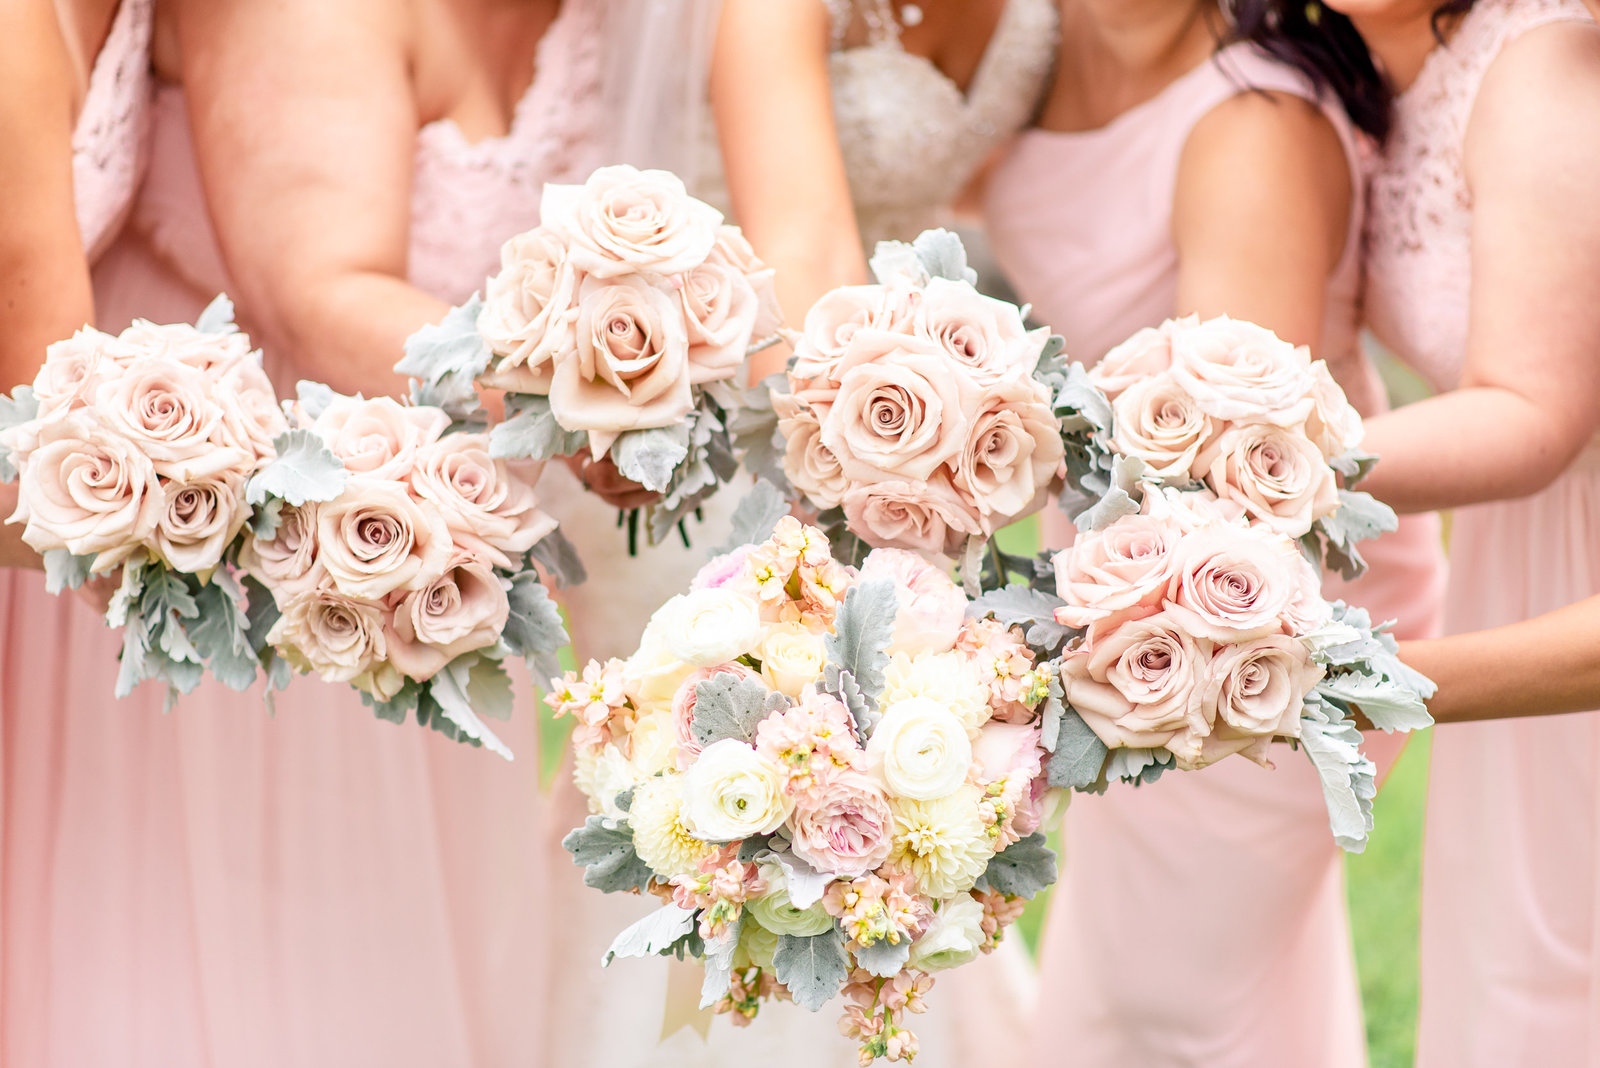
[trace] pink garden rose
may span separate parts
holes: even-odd
[[[442,575],[455,548],[443,515],[432,505],[413,500],[402,483],[357,477],[349,479],[339,499],[320,505],[317,514],[318,558],[338,591],[348,597],[378,599],[397,589],[414,590],[426,587]]]
[[[969,437],[955,461],[955,484],[986,519],[986,532],[1042,507],[1062,464],[1064,451],[1058,423],[1049,405],[1048,389],[1030,378],[1010,378],[995,383],[979,400]]]
[[[1196,316],[1178,320],[1168,320],[1158,327],[1141,329],[1126,341],[1109,351],[1089,372],[1089,380],[1114,400],[1123,392],[1137,383],[1161,375],[1172,365],[1172,338],[1175,333],[1192,328],[1199,322]]]
[[[372,479],[405,480],[415,466],[417,449],[438,440],[448,427],[450,417],[437,408],[404,406],[388,397],[364,398],[336,396],[313,423],[311,428],[341,461],[351,476]]]
[[[1057,593],[1067,604],[1055,612],[1059,623],[1081,628],[1095,622],[1154,614],[1165,597],[1172,573],[1173,555],[1182,538],[1182,531],[1169,520],[1153,516],[1134,515],[1121,518],[1100,530],[1081,535],[1069,549],[1055,555]]]
[[[580,272],[600,278],[615,278],[647,271],[666,276],[686,272],[704,263],[716,243],[723,217],[712,207],[690,196],[680,178],[663,170],[640,170],[627,166],[610,166],[597,169],[583,185],[546,185],[541,205],[541,223],[566,243],[569,262]]]
[[[874,330],[857,331],[838,365],[840,390],[822,423],[822,440],[835,455],[846,475],[856,482],[886,477],[915,481],[929,478],[940,465],[956,459],[967,439],[970,427],[967,413],[976,405],[978,387],[945,356],[925,340]]]
[[[835,455],[822,440],[820,423],[816,411],[790,395],[774,393],[772,400],[777,415],[779,432],[785,441],[784,471],[791,484],[819,508],[827,509],[837,506],[850,486]]]
[[[798,795],[789,821],[795,855],[817,871],[851,879],[878,868],[888,858],[893,842],[893,817],[885,791],[867,774],[854,770],[841,770],[821,777],[816,785]]]
[[[516,560],[556,527],[556,521],[540,510],[531,482],[515,474],[504,460],[491,458],[487,434],[451,433],[418,450],[410,481],[413,494],[437,507],[459,548],[484,556],[493,566],[511,570]]]
[[[496,645],[509,617],[509,601],[503,584],[489,564],[463,552],[454,556],[443,574],[431,584],[407,594],[393,594],[393,617],[385,638],[388,658],[405,676],[425,682],[459,655]]]
[[[317,525],[316,514],[318,505],[312,501],[296,507],[285,502],[280,512],[278,525],[271,540],[247,536],[240,550],[239,561],[243,568],[274,593],[275,599],[284,600],[296,593],[316,585],[323,572],[317,565],[316,536]]]
[[[1238,643],[1282,631],[1284,613],[1298,596],[1301,580],[1298,550],[1287,539],[1262,529],[1227,526],[1195,531],[1185,537],[1174,552],[1167,613],[1189,633],[1221,643]]]
[[[153,533],[166,507],[165,494],[152,463],[139,448],[125,438],[105,429],[98,420],[71,414],[49,424],[47,436],[22,469],[18,511],[11,521],[26,521],[22,539],[38,552],[65,549],[76,555],[101,554],[95,565],[96,572],[115,566]]]
[[[1198,455],[1216,436],[1219,426],[1170,375],[1163,374],[1133,383],[1120,393],[1113,406],[1114,417],[1112,445],[1117,452],[1141,460],[1156,478],[1184,480],[1190,477]]]
[[[1212,646],[1208,640],[1193,636],[1182,621],[1165,613],[1140,619],[1127,620],[1107,629],[1092,628],[1086,645],[1070,652],[1063,660],[1061,675],[1066,699],[1108,747],[1165,747],[1180,735],[1199,728],[1201,703]]]
[[[953,555],[959,552],[968,538],[983,533],[981,521],[969,503],[941,471],[925,482],[883,481],[854,486],[843,498],[842,503],[849,526],[873,546],[903,548],[938,554]]]
[[[730,379],[743,367],[761,309],[757,293],[744,272],[717,262],[708,262],[684,273],[678,296],[687,325],[690,384],[698,385]]]
[[[1338,510],[1339,502],[1334,474],[1317,445],[1307,438],[1300,427],[1284,428],[1268,424],[1251,424],[1228,429],[1201,453],[1196,467],[1219,497],[1237,502],[1249,518],[1289,538],[1298,538],[1310,531],[1314,523]]]
[[[934,343],[965,369],[979,385],[992,386],[1004,379],[1025,380],[1033,374],[1050,333],[1044,329],[1029,331],[1017,306],[985,295],[969,284],[935,277],[924,286],[913,323],[916,334]]]
[[[1324,670],[1314,662],[1303,641],[1282,635],[1273,635],[1234,645],[1219,647],[1207,670],[1202,709],[1208,721],[1248,736],[1299,737],[1303,699],[1321,679]]]
[[[1003,779],[1030,781],[1041,773],[1044,754],[1040,744],[1041,732],[1037,726],[1021,725],[991,720],[983,725],[973,746],[973,755],[979,782],[988,783]]]
[[[1217,419],[1233,421],[1267,420],[1287,426],[1304,421],[1311,408],[1310,396],[1315,387],[1308,351],[1281,340],[1271,331],[1251,323],[1219,317],[1179,331],[1173,336],[1171,375],[1205,412]]]
[[[942,653],[952,649],[962,628],[967,602],[965,594],[945,573],[912,552],[896,548],[878,548],[871,551],[862,565],[858,580],[886,579],[894,583],[898,601],[893,636],[886,652],[901,652],[914,656],[920,653]]]
[[[543,226],[511,238],[501,248],[501,270],[488,280],[484,302],[476,326],[490,350],[498,359],[484,377],[487,384],[527,393],[547,393],[553,364],[572,353],[575,343],[573,316],[578,275],[565,260],[564,242]]]
[[[165,486],[165,506],[148,544],[149,548],[173,570],[195,574],[207,573],[219,564],[225,550],[246,522],[249,512],[244,495],[245,478],[241,472],[225,472],[221,475],[184,482],[171,482]]]
[[[703,589],[717,589],[734,583],[745,575],[745,562],[751,547],[743,544],[727,553],[714,557],[697,572],[690,586],[691,591]]]

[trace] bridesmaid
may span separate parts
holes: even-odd
[[[990,178],[985,207],[996,256],[1037,317],[1067,337],[1067,352],[1091,364],[1133,332],[1179,314],[1229,315],[1262,323],[1324,359],[1355,405],[1367,415],[1383,410],[1385,394],[1357,339],[1363,135],[1383,132],[1383,100],[1340,76],[1345,64],[1366,58],[1354,34],[1322,37],[1307,29],[1278,60],[1235,38],[1222,8],[1208,0],[1165,0],[1134,6],[1110,0],[1064,0],[1056,79],[1036,128],[1023,136]],[[1231,759],[1197,774],[1170,774],[1152,789],[1115,788],[1105,796],[1076,798],[1065,819],[1066,865],[1046,929],[1041,961],[1042,1002],[1033,1035],[1033,1059],[1040,1064],[1065,1055],[1078,1065],[1365,1065],[1364,1038],[1344,902],[1340,853],[1331,837],[1315,770],[1301,754],[1280,746],[1274,771]],[[1371,546],[1368,577],[1331,591],[1421,636],[1434,629],[1442,580],[1438,526],[1430,516]],[[1066,518],[1051,512],[1044,521],[1047,545],[1064,545],[1074,533]],[[1393,738],[1368,739],[1382,763],[1398,750]]]
[[[1431,380],[1442,395],[1369,423],[1367,446],[1384,457],[1367,488],[1403,511],[1454,506],[1447,626],[1457,632],[1513,623],[1600,592],[1600,442],[1600,312],[1587,281],[1600,276],[1600,212],[1591,177],[1600,169],[1600,32],[1577,0],[1458,0],[1435,12],[1410,0],[1341,0],[1328,6],[1349,15],[1395,90],[1393,129],[1372,184],[1366,309],[1375,334]],[[1424,1066],[1593,1063],[1600,1055],[1600,951],[1594,935],[1600,896],[1600,716],[1592,714],[1441,726],[1434,737],[1423,865],[1421,1014],[1417,1063]],[[1278,4],[1286,20],[1300,5]],[[1574,707],[1557,689],[1558,708]]]

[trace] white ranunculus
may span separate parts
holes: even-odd
[[[713,842],[731,842],[774,831],[788,818],[793,802],[783,789],[787,776],[784,769],[743,742],[726,737],[707,747],[683,776],[683,816],[686,825],[696,837]]]
[[[975,960],[987,940],[982,928],[983,906],[969,894],[962,894],[940,903],[931,923],[912,945],[908,966],[930,972],[959,966]]]
[[[663,636],[669,650],[679,659],[701,667],[710,667],[729,662],[756,649],[764,635],[759,607],[753,599],[728,588],[695,590],[675,599],[676,606]]]
[[[972,748],[965,725],[948,707],[929,697],[913,697],[889,705],[866,747],[869,765],[885,784],[892,796],[921,801],[935,800],[951,794],[966,780],[972,761]]]
[[[796,699],[806,686],[816,682],[822,675],[826,660],[826,653],[822,637],[800,623],[774,624],[755,652],[762,665],[761,676],[772,688]]]

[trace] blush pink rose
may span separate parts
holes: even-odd
[[[41,446],[29,456],[21,472],[18,509],[11,522],[26,521],[22,539],[37,552],[64,549],[76,555],[99,554],[94,570],[103,572],[121,561],[153,533],[165,508],[165,493],[153,465],[140,449],[125,438],[103,428],[101,422],[73,413],[51,423]]]
[[[223,334],[202,332],[188,323],[158,324],[143,320],[136,320],[118,336],[117,352],[121,361],[132,362],[146,358],[178,362],[209,375],[220,376],[241,361],[254,360],[248,335],[237,332]]]
[[[717,240],[723,216],[712,207],[690,196],[680,178],[664,170],[640,170],[627,166],[610,166],[597,169],[582,186],[546,184],[541,204],[541,223],[566,243],[568,260],[579,271],[600,278],[616,278],[647,271],[662,275],[679,274],[705,263]]]
[[[242,528],[250,513],[244,497],[245,476],[238,472],[226,472],[221,475],[184,482],[171,482],[165,486],[165,505],[155,529],[147,543],[148,547],[173,570],[195,574],[207,573],[219,564],[224,552]]]
[[[1153,614],[1159,609],[1171,579],[1174,553],[1182,539],[1182,530],[1168,520],[1148,515],[1125,516],[1098,531],[1080,535],[1070,548],[1054,556],[1057,593],[1067,604],[1056,612],[1058,622],[1082,628],[1092,623]]]
[[[924,340],[880,331],[858,330],[839,363],[839,390],[822,424],[822,440],[838,459],[846,475],[857,482],[886,476],[913,481],[927,479],[942,464],[955,460],[967,440],[970,428],[969,410],[977,405],[978,387],[947,358]]]
[[[1173,554],[1167,613],[1191,634],[1221,643],[1238,643],[1282,632],[1283,616],[1300,591],[1299,553],[1291,541],[1263,529],[1228,526],[1196,531],[1185,536]]]
[[[822,440],[820,422],[814,409],[787,394],[773,394],[773,405],[778,417],[779,432],[785,441],[784,473],[796,490],[803,494],[817,507],[825,509],[837,506],[850,486],[835,455]]]
[[[901,652],[914,656],[920,653],[943,653],[953,649],[964,622],[967,600],[962,590],[941,570],[929,564],[913,552],[894,548],[876,548],[869,553],[861,567],[859,581],[886,579],[894,584],[897,596],[897,609],[892,639],[886,650],[890,653]]]
[[[1218,648],[1208,668],[1201,708],[1207,720],[1219,726],[1225,725],[1241,736],[1299,737],[1303,700],[1323,676],[1323,669],[1313,661],[1305,644],[1297,639],[1281,635],[1272,635],[1247,642]]]
[[[1005,379],[1028,379],[1036,368],[1049,334],[1045,329],[1028,330],[1017,306],[982,294],[968,283],[933,277],[923,289],[914,320],[914,331],[942,349],[981,385],[991,386]]]
[[[1089,380],[1114,400],[1123,392],[1137,383],[1160,375],[1168,370],[1172,362],[1172,337],[1177,332],[1191,328],[1199,322],[1196,316],[1177,320],[1169,320],[1154,328],[1143,328],[1107,353],[1089,372]]]
[[[839,287],[823,295],[806,314],[802,330],[794,344],[796,358],[790,377],[801,382],[820,382],[838,386],[837,365],[856,333],[864,328],[892,332],[897,316],[897,301],[892,300],[889,287],[874,284]]]
[[[532,483],[511,470],[506,461],[490,457],[487,434],[450,433],[416,451],[416,467],[410,472],[410,487],[416,496],[437,506],[458,548],[484,556],[493,566],[513,570],[516,560],[556,527],[556,521],[539,509]]]
[[[218,379],[216,396],[223,410],[220,440],[225,444],[253,455],[259,465],[275,457],[274,440],[288,429],[287,421],[270,380],[253,355],[235,364]]]
[[[1340,506],[1334,474],[1326,463],[1321,449],[1304,434],[1301,427],[1284,428],[1265,423],[1231,427],[1201,452],[1196,466],[1219,497],[1237,502],[1249,518],[1287,537],[1298,538],[1309,532],[1316,521],[1333,513]]]
[[[386,659],[386,642],[384,633],[385,607],[379,602],[345,596],[330,588],[317,588],[297,593],[282,605],[282,614],[268,633],[267,642],[285,654],[291,663],[301,670],[314,672],[327,682],[353,682],[372,673],[376,665]]]
[[[543,226],[510,238],[501,248],[501,270],[488,280],[484,302],[476,325],[491,352],[497,359],[483,380],[493,388],[516,388],[517,393],[547,393],[553,364],[571,355],[575,345],[574,317],[578,275],[566,261],[564,242]]]
[[[558,364],[550,388],[551,412],[568,431],[589,431],[591,453],[603,457],[620,431],[669,426],[682,420],[693,406],[687,354],[688,340],[681,310],[669,294],[640,276],[627,276],[608,281],[586,280],[579,288],[576,355]]]
[[[414,590],[425,587],[441,576],[455,550],[444,516],[432,505],[412,499],[403,483],[351,477],[339,499],[321,505],[317,512],[318,559],[339,592],[349,597],[378,599],[397,589]]]
[[[449,426],[449,417],[437,408],[404,406],[388,397],[366,398],[338,396],[334,398],[310,427],[341,461],[351,476],[380,480],[405,480],[415,465],[417,449],[437,440]]]
[[[757,314],[753,328],[754,337],[759,341],[774,336],[783,326],[783,318],[775,283],[775,271],[760,260],[738,226],[724,225],[719,227],[717,239],[707,262],[730,267],[742,273],[751,286],[757,297]]]
[[[852,879],[877,868],[887,860],[893,845],[893,815],[883,789],[867,774],[857,770],[844,769],[822,776],[814,786],[798,795],[789,821],[794,854],[817,871]]]
[[[975,511],[942,472],[924,482],[882,481],[855,486],[843,497],[842,504],[850,529],[872,545],[951,555],[959,553],[968,538],[983,533],[982,524]]]
[[[1324,361],[1318,360],[1312,363],[1311,370],[1315,385],[1311,394],[1312,408],[1305,425],[1306,433],[1328,459],[1332,459],[1360,446],[1364,436],[1364,428],[1360,414],[1348,399],[1344,390],[1332,375]],[[1374,382],[1370,392],[1378,396],[1377,404],[1381,405],[1381,382]]]
[[[1322,591],[1322,575],[1319,568],[1301,555],[1299,562],[1300,579],[1296,592],[1284,614],[1285,629],[1290,635],[1301,636],[1311,633],[1329,622],[1332,617],[1332,607],[1325,598]]]
[[[1189,633],[1182,622],[1166,613],[1141,619],[1127,620],[1107,629],[1092,628],[1088,642],[1064,656],[1061,672],[1065,698],[1107,747],[1167,747],[1174,739],[1202,725],[1200,713],[1207,666],[1211,658],[1212,643]]]
[[[386,635],[387,658],[404,676],[425,682],[459,655],[496,645],[509,617],[509,602],[504,585],[489,564],[463,552],[452,559],[443,574],[427,586],[405,594],[393,594],[392,617]]]
[[[32,386],[38,405],[37,420],[44,421],[88,404],[101,384],[120,373],[118,364],[111,354],[117,346],[116,338],[85,326],[66,340],[53,343],[47,348],[45,361],[35,376]]]
[[[182,481],[210,477],[231,469],[248,469],[254,465],[254,453],[220,446],[215,439],[223,418],[223,409],[212,396],[213,384],[203,372],[185,364],[151,357],[125,364],[121,373],[103,383],[94,395],[94,416],[113,432],[122,435],[153,462],[162,476]]]
[[[1219,426],[1170,375],[1162,374],[1135,382],[1120,393],[1113,405],[1114,416],[1112,446],[1118,452],[1141,460],[1155,478],[1184,480],[1190,478],[1198,455],[1217,435]]]
[[[1178,332],[1173,336],[1171,375],[1205,412],[1217,419],[1230,421],[1267,420],[1287,426],[1304,421],[1311,409],[1310,395],[1315,387],[1308,351],[1283,341],[1266,328],[1220,316]]]
[[[298,592],[316,586],[324,571],[317,564],[317,503],[308,502],[301,506],[283,505],[273,538],[264,540],[247,535],[239,553],[239,565],[275,594],[275,600],[284,600]]]
[[[986,530],[991,531],[1042,507],[1062,466],[1064,451],[1058,424],[1049,405],[1048,389],[1030,378],[1001,380],[986,390],[979,403],[969,436],[955,463],[955,483],[986,519]]]
[[[743,367],[761,309],[756,291],[743,272],[721,263],[709,262],[683,273],[678,297],[687,327],[690,384],[698,385],[732,378]]]

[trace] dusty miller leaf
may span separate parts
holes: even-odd
[[[1347,579],[1357,578],[1366,568],[1354,546],[1358,543],[1398,529],[1398,518],[1390,507],[1363,492],[1339,489],[1340,508],[1332,514],[1319,520],[1314,529],[1324,537],[1325,557],[1329,567],[1336,570]]]
[[[1348,852],[1362,852],[1373,826],[1372,801],[1376,793],[1376,768],[1360,751],[1361,734],[1349,721],[1326,722],[1315,714],[1302,717],[1300,743],[1318,773],[1329,815],[1330,827],[1337,843]]]
[[[1037,831],[1011,844],[993,858],[977,884],[977,890],[994,891],[1009,896],[1031,898],[1054,884],[1058,878],[1057,857],[1046,843],[1046,836]]]
[[[502,638],[513,654],[526,660],[539,672],[541,683],[562,673],[555,654],[570,641],[559,609],[535,574],[524,572],[513,579],[508,595],[510,610]]]
[[[703,959],[704,973],[699,1008],[704,1009],[712,1008],[728,992],[731,982],[734,956],[745,917],[742,913],[735,921],[727,926],[720,936],[705,942]]]
[[[929,276],[973,285],[977,284],[977,272],[969,267],[966,251],[960,237],[951,231],[940,228],[923,231],[914,239],[912,246]]]
[[[78,556],[65,549],[52,549],[41,553],[45,567],[46,589],[53,594],[58,594],[67,589],[77,589],[88,579],[95,556]]]
[[[1046,765],[1047,782],[1055,788],[1084,789],[1099,781],[1107,760],[1108,748],[1076,712],[1069,707],[1060,719],[1056,747]]]
[[[235,322],[235,309],[231,299],[224,294],[218,294],[200,314],[194,326],[198,332],[205,334],[227,335],[237,333],[238,327]]]
[[[454,730],[445,730],[435,717],[430,716],[430,725],[453,738],[457,733],[479,743],[509,761],[513,759],[513,754],[474,711],[472,695],[470,691],[472,666],[474,658],[458,657],[432,678],[427,693],[445,719],[452,725]]]
[[[732,529],[729,539],[721,545],[711,550],[711,556],[717,556],[731,552],[743,546],[759,544],[770,537],[779,520],[789,513],[789,504],[777,486],[764,479],[758,479],[754,486],[741,500],[735,508],[732,517]]]
[[[254,683],[260,663],[250,646],[248,638],[249,618],[244,610],[243,595],[224,568],[218,568],[210,583],[201,586],[196,595],[198,617],[189,629],[189,637],[213,676],[235,692],[244,692]]]
[[[505,402],[507,418],[490,429],[490,454],[497,458],[529,458],[537,460],[574,455],[586,445],[588,438],[586,432],[565,430],[553,414],[548,397],[522,394],[507,395]]]
[[[1421,730],[1434,724],[1421,695],[1406,686],[1373,673],[1344,669],[1331,674],[1318,683],[1315,690],[1325,698],[1333,698],[1349,706],[1358,706],[1373,726],[1387,732]]]
[[[1111,471],[1111,486],[1099,501],[1077,516],[1075,522],[1079,530],[1085,532],[1101,530],[1123,517],[1139,512],[1142,490],[1138,483],[1145,470],[1144,462],[1135,457],[1117,456]]]
[[[317,420],[339,396],[326,384],[305,380],[301,380],[296,383],[296,396],[299,408],[307,419]]]
[[[530,554],[537,563],[544,568],[552,583],[560,589],[582,584],[587,578],[586,570],[576,548],[559,528],[542,537],[533,547]]]
[[[892,978],[903,969],[909,958],[912,943],[911,939],[903,937],[897,943],[891,943],[886,939],[881,939],[868,946],[857,948],[854,953],[857,964],[879,978]]]
[[[1343,477],[1347,486],[1353,486],[1367,475],[1379,459],[1376,455],[1352,448],[1328,461],[1330,467]]]
[[[695,685],[696,697],[691,729],[695,741],[703,748],[719,740],[730,738],[753,744],[759,723],[769,715],[787,708],[790,702],[784,695],[768,689],[759,679],[738,677],[730,672],[721,672]]]
[[[480,407],[474,381],[487,369],[491,354],[476,326],[483,302],[475,293],[467,303],[451,309],[439,323],[424,326],[405,341],[405,357],[395,365],[394,371],[417,380],[411,396],[414,404],[441,408],[457,420],[467,418]]]
[[[882,718],[874,703],[868,702],[852,674],[833,663],[825,664],[821,691],[832,695],[842,702],[849,712],[861,738],[868,739]]]
[[[512,717],[514,697],[511,679],[502,664],[488,656],[478,655],[469,663],[467,691],[472,708],[482,716],[507,721]]]
[[[966,613],[969,618],[979,619],[987,615],[1006,626],[1022,626],[1026,643],[1036,651],[1048,656],[1058,652],[1068,639],[1078,632],[1055,621],[1055,610],[1066,604],[1057,596],[1021,585],[1010,585],[983,594],[970,602]]]
[[[333,501],[343,491],[348,475],[342,463],[315,432],[302,429],[292,429],[278,436],[272,443],[277,456],[252,477],[246,485],[246,499],[251,505],[260,506],[270,497],[280,498],[297,507],[309,501]]]
[[[24,424],[37,417],[38,403],[31,386],[21,385],[16,388],[10,396],[0,394],[0,431]],[[17,479],[18,473],[12,451],[0,445],[0,482],[11,482]]]
[[[621,474],[651,491],[660,492],[668,488],[675,470],[688,456],[690,428],[686,421],[670,427],[626,431],[618,436],[609,453]]]
[[[886,682],[884,674],[890,658],[886,650],[892,638],[898,606],[898,598],[893,582],[885,578],[856,583],[846,593],[835,617],[835,633],[824,638],[827,660],[854,679],[863,698],[875,709]]]
[[[775,977],[788,988],[795,1001],[811,1011],[817,1011],[838,993],[849,972],[849,956],[845,949],[842,935],[836,928],[815,936],[780,935],[774,958]]]
[[[687,934],[694,930],[697,912],[669,904],[644,917],[620,932],[602,958],[601,966],[607,966],[618,957],[646,957],[666,953]],[[591,821],[598,817],[590,816]]]
[[[572,831],[563,839],[562,845],[573,857],[575,863],[585,869],[584,884],[605,892],[619,892],[644,889],[653,876],[651,869],[638,856],[634,847],[632,830],[626,821],[611,820],[599,815],[589,815],[583,826]]]

